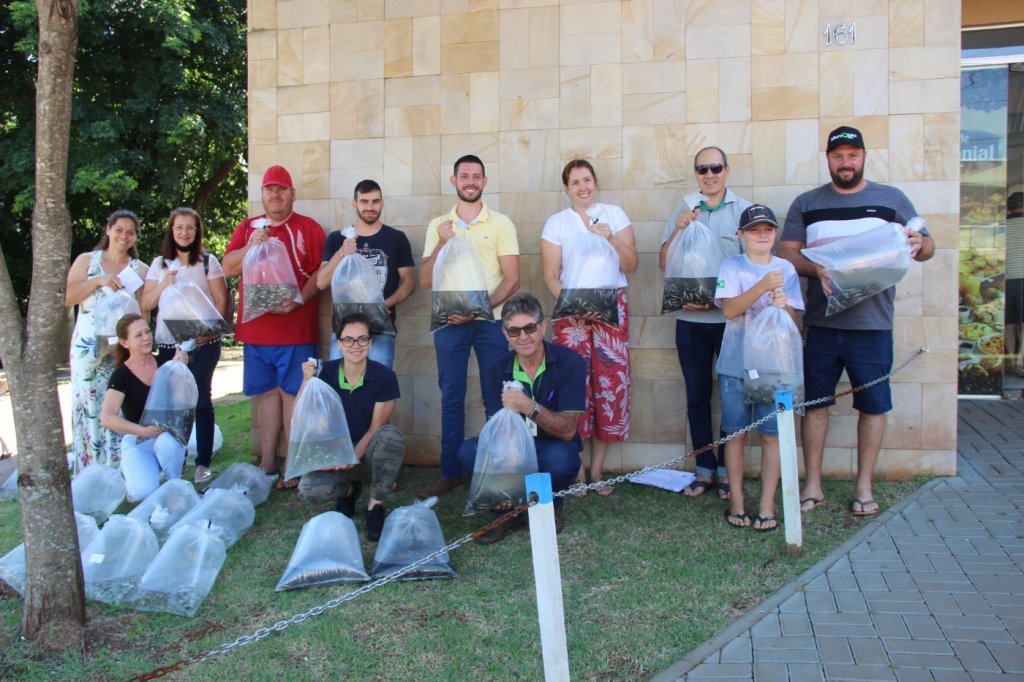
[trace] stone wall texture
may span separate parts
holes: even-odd
[[[637,0],[598,2],[543,0],[250,0],[248,51],[250,197],[254,214],[261,212],[259,182],[264,168],[278,162],[290,169],[300,195],[296,208],[334,231],[352,222],[351,193],[356,181],[374,177],[385,189],[384,221],[407,232],[419,262],[427,222],[452,206],[451,163],[462,154],[475,153],[487,163],[486,202],[516,222],[522,254],[522,286],[550,305],[539,271],[539,236],[546,217],[568,205],[558,176],[565,161],[579,157],[593,161],[602,187],[601,200],[621,205],[633,222],[641,264],[630,278],[633,420],[630,441],[610,447],[607,469],[632,470],[677,456],[688,443],[683,382],[674,347],[674,316],[659,316],[662,281],[657,265],[662,226],[681,196],[697,187],[691,170],[693,154],[705,145],[719,145],[730,155],[732,190],[783,215],[796,194],[828,181],[823,138],[838,124],[860,127],[868,144],[867,178],[899,186],[923,213],[938,245],[935,259],[913,267],[898,289],[895,355],[897,364],[923,345],[931,350],[893,380],[894,402],[878,467],[878,476],[892,479],[955,472],[960,1],[954,0]],[[430,291],[419,290],[399,308],[397,370],[403,389],[394,420],[407,436],[407,462],[436,463],[439,449],[439,392],[428,320]],[[832,411],[825,463],[826,475],[849,477],[856,471],[856,414],[845,397]],[[470,380],[467,428],[473,436],[484,423],[479,388]],[[856,24],[856,41],[826,41],[826,25]],[[759,449],[753,436],[748,445],[748,468],[758,469]],[[323,300],[325,343],[330,309]]]

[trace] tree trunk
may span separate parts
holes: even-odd
[[[223,182],[238,163],[237,156],[227,160],[222,163],[212,177],[205,182],[199,189],[196,195],[194,209],[204,216],[206,207],[219,185]]]
[[[56,354],[64,311],[63,300],[71,239],[70,220],[66,203],[66,183],[74,61],[80,0],[37,0],[39,27],[39,60],[36,99],[36,198],[33,216],[33,275],[27,318],[22,319],[4,261],[0,256],[0,354],[9,380],[18,442],[19,487],[26,553],[26,582],[21,634],[32,639],[51,630],[67,646],[74,645],[85,619],[84,588],[76,528],[71,502],[69,473],[65,451],[53,358]]]

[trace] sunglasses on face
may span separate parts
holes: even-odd
[[[359,347],[366,347],[370,341],[370,337],[366,335],[363,335],[358,337],[342,337],[340,340],[342,346],[349,348],[356,344]]]
[[[703,176],[710,172],[714,175],[717,175],[722,173],[725,167],[723,164],[703,164],[695,166],[695,171],[698,175]]]
[[[514,338],[520,336],[520,334],[524,332],[528,335],[533,335],[537,330],[540,324],[536,323],[531,323],[521,327],[509,326],[506,327],[506,332],[510,338]]]

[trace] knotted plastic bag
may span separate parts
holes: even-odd
[[[252,246],[247,252],[243,260],[241,284],[242,292],[242,322],[246,323],[270,311],[284,306],[292,302],[302,303],[301,293],[286,246],[279,239],[272,237],[266,241]]]
[[[366,258],[358,254],[352,254],[343,258],[332,278],[331,289],[334,309],[333,326],[336,336],[340,331],[340,320],[353,313],[363,313],[370,319],[370,334],[381,334],[396,335],[396,329],[388,309],[384,302],[383,290],[376,270]]]
[[[743,355],[744,377],[744,399],[747,404],[765,403],[774,404],[776,390],[790,390],[792,394],[794,403],[803,402],[804,395],[802,353],[804,345],[799,330],[789,313],[784,309],[773,305],[764,309],[747,322],[744,338]]]
[[[159,367],[154,376],[140,422],[142,426],[155,425],[161,427],[172,435],[182,446],[186,446],[195,420],[195,412],[198,399],[198,388],[192,373],[183,362],[172,360]]]
[[[118,344],[116,327],[119,320],[124,316],[131,313],[141,314],[141,309],[136,298],[123,289],[115,291],[105,287],[101,291],[107,292],[93,310],[93,321],[98,355],[102,356],[109,353],[112,348]]]
[[[142,575],[149,566],[159,551],[159,543],[151,528],[146,523],[124,516],[116,515],[111,517],[82,553],[82,563],[87,597],[93,600],[118,606],[134,592]]]
[[[554,308],[553,317],[564,317],[589,313],[598,313],[602,321],[614,326],[619,324],[618,303],[620,267],[618,254],[608,240],[597,233],[589,231],[563,246],[566,252],[565,266],[561,274],[562,289]]]
[[[672,241],[666,254],[665,271],[665,284],[662,306],[662,314],[681,310],[685,304],[706,304],[714,302],[717,286],[717,278],[723,259],[722,251],[713,232],[705,224],[694,221]]]
[[[237,462],[232,464],[209,485],[208,490],[217,489],[224,489],[233,490],[246,496],[253,505],[257,506],[265,501],[269,496],[273,484],[278,478],[277,474],[268,474],[259,468],[249,463]]]
[[[352,520],[338,512],[328,511],[313,517],[305,523],[287,567],[274,591],[282,591],[345,582],[362,582],[370,579],[365,569],[356,528]]]
[[[226,548],[219,534],[205,522],[177,527],[141,578],[137,590],[131,597],[132,604],[140,610],[164,612],[193,618],[210,591],[226,558]]]
[[[507,502],[517,505],[525,501],[526,493],[524,476],[538,471],[535,443],[522,415],[502,407],[491,417],[482,429],[479,437],[472,481],[463,514],[468,516],[480,511],[492,510],[502,503]]]
[[[358,463],[348,427],[343,405],[340,398],[330,386],[319,378],[314,377],[305,383],[296,400],[291,421],[290,438],[285,479],[292,479],[309,472]]]
[[[475,247],[465,239],[451,238],[441,249],[437,256],[433,268],[431,331],[435,331],[448,324],[448,316],[453,315],[471,315],[476,319],[494,320],[493,312],[483,267]]]
[[[407,506],[397,508],[386,518],[381,537],[371,568],[372,577],[376,579],[395,572],[446,547],[440,523],[433,508],[437,501],[436,496]],[[445,551],[427,562],[404,574],[400,579],[407,580],[439,578],[453,578],[458,576],[450,564],[449,553]]]
[[[71,490],[74,510],[93,517],[101,525],[107,518],[126,498],[126,486],[121,472],[99,463],[92,463],[71,480]]]
[[[11,586],[19,595],[24,596],[24,590],[26,571],[25,546],[23,542],[0,559],[0,578]],[[75,517],[80,551],[86,547],[99,534],[99,529],[95,520],[90,516],[76,512]]]
[[[165,342],[163,331],[175,344],[199,337],[223,334],[230,331],[230,327],[201,288],[191,281],[182,279],[164,289],[159,298],[158,332],[158,342]]]
[[[857,235],[851,236],[816,247],[801,249],[802,254],[814,263],[824,266],[832,277],[830,285],[833,293],[827,295],[826,316],[830,316],[849,308],[901,281],[909,268],[911,248],[902,226],[896,223],[888,223]]]
[[[193,484],[183,479],[172,479],[167,481],[129,513],[128,517],[149,525],[161,543],[166,539],[172,526],[200,502],[200,497],[194,488]]]
[[[183,516],[170,530],[171,535],[180,526],[208,521],[212,529],[222,540],[226,548],[230,547],[247,532],[254,522],[255,512],[254,506],[247,496],[235,490],[224,489],[209,490],[203,495],[199,504]]]

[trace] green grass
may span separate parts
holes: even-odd
[[[727,527],[715,492],[694,500],[635,484],[620,484],[612,497],[568,500],[565,527],[559,541],[571,674],[575,679],[614,680],[642,678],[663,670],[827,554],[867,522],[846,513],[853,482],[826,481],[827,506],[804,516],[804,554],[798,558],[787,557],[783,531],[764,534]],[[191,680],[298,679],[534,680],[543,677],[528,533],[519,532],[497,546],[468,545],[453,553],[452,562],[460,577],[454,580],[406,582],[387,585],[315,618],[172,677]],[[204,651],[353,590],[345,585],[285,593],[274,592],[305,520],[324,509],[301,504],[294,493],[275,492],[257,511],[255,526],[231,549],[213,590],[194,619],[120,609],[90,602],[85,648],[54,656],[18,639],[22,599],[5,587],[0,587],[0,679],[123,679]],[[215,474],[234,461],[248,461],[249,403],[245,401],[217,408],[226,446],[214,459]],[[489,518],[460,516],[465,495],[460,491],[443,498],[436,509],[449,542],[475,529]],[[417,489],[435,479],[436,469],[405,468],[389,508],[411,502]],[[0,556],[21,542],[20,513],[16,502],[0,503]],[[919,486],[921,481],[875,484],[875,498],[886,508]],[[747,483],[748,507],[756,509],[757,480]],[[364,559],[369,567],[375,546],[363,541]]]

